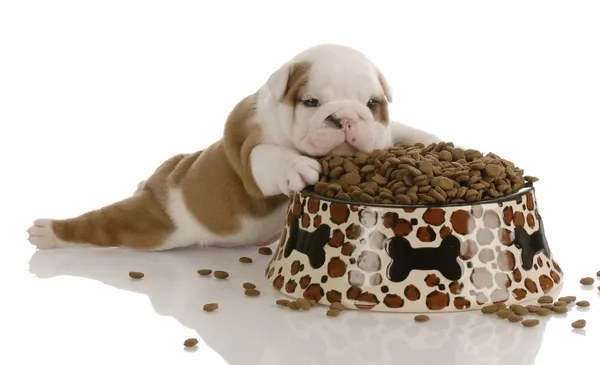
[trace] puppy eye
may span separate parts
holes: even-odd
[[[316,99],[311,98],[309,99],[305,99],[301,101],[304,106],[307,107],[315,107],[319,106],[319,101]]]
[[[372,109],[377,105],[378,101],[373,99],[371,99],[366,103],[368,104],[366,104],[369,109]]]

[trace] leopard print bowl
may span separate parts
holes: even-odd
[[[321,197],[307,191],[296,194],[290,203],[285,226],[275,253],[265,272],[268,281],[274,288],[291,297],[313,299],[324,305],[339,301],[349,308],[400,312],[461,311],[480,308],[491,303],[504,302],[508,305],[533,300],[549,292],[561,282],[563,273],[551,254],[544,232],[542,220],[538,212],[534,188],[530,184],[517,193],[500,199],[477,203],[430,206],[407,206],[352,203]]]

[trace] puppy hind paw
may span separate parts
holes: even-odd
[[[59,241],[53,231],[52,226],[52,219],[37,219],[31,227],[27,231],[29,235],[28,241],[35,246],[40,249],[51,249],[59,247]]]

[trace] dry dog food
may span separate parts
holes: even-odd
[[[140,279],[144,277],[144,273],[140,272],[136,272],[132,271],[130,273],[129,271],[129,276],[134,279]]]
[[[242,285],[244,289],[255,289],[256,287],[256,285],[252,283],[246,282],[244,283],[242,284],[244,285]]]
[[[599,270],[596,274],[596,276],[600,277],[600,272]]]
[[[336,317],[340,315],[341,311],[333,309],[329,309],[326,313],[327,316],[332,317]]]
[[[299,308],[296,302],[294,301],[290,301],[288,304],[288,308],[292,310],[299,310]]]
[[[550,304],[554,302],[554,299],[550,296],[546,295],[539,298],[538,298],[537,302],[541,304]]]
[[[590,306],[590,303],[588,301],[584,300],[580,301],[579,301],[575,304],[579,307],[583,307],[586,308]]]
[[[211,312],[219,308],[218,303],[208,303],[203,306],[203,310],[207,312]]]
[[[565,297],[560,297],[559,296],[558,301],[563,301],[568,303],[569,304],[575,301],[576,301],[576,296],[563,296]]]
[[[296,303],[300,310],[301,309],[307,311],[311,309],[312,306],[309,301],[303,298],[300,298],[296,300]]]
[[[229,277],[229,273],[225,272],[226,271],[216,270],[218,271],[214,271],[214,277],[218,279],[227,279],[225,278]]]
[[[551,309],[547,308],[541,308],[535,313],[539,316],[547,316],[551,314],[552,314],[554,308]]]
[[[414,321],[417,322],[426,322],[430,320],[430,317],[426,315],[417,315],[414,317]]]
[[[539,320],[537,319],[526,319],[528,320],[524,320],[520,323],[525,327],[534,327],[538,325],[539,324]]]
[[[245,291],[245,295],[251,297],[255,297],[260,295],[260,291],[256,289],[246,289]]]
[[[184,341],[184,346],[189,348],[190,347],[194,347],[198,344],[198,340],[194,338],[189,338]]]
[[[523,317],[519,315],[515,314],[512,315],[508,317],[508,321],[513,323],[520,322],[523,320]]]
[[[512,310],[508,309],[501,309],[497,311],[496,314],[499,317],[505,319],[509,317],[514,314]]]
[[[557,301],[553,303],[555,307],[556,306],[566,306],[569,304],[565,301],[559,301],[561,300]]]
[[[262,247],[258,249],[258,253],[262,255],[272,255],[272,249],[268,247]]]
[[[333,302],[335,303],[330,304],[329,308],[341,311],[345,310],[347,308],[344,305],[338,302]]]
[[[495,305],[488,305],[483,307],[482,306],[481,312],[484,314],[492,314],[497,312],[498,311],[498,307]]]
[[[553,308],[553,312],[561,314],[567,313],[569,310],[567,306],[556,306]]]
[[[201,269],[197,271],[198,274],[202,276],[210,275],[212,272],[212,270],[210,269]]]
[[[370,203],[391,204],[434,204],[472,202],[498,198],[512,194],[525,186],[526,181],[535,182],[536,178],[523,175],[523,170],[517,167],[511,162],[491,153],[484,156],[481,152],[470,149],[455,148],[453,144],[442,142],[426,146],[419,143],[412,146],[405,146],[398,144],[388,149],[375,150],[371,153],[359,152],[349,157],[327,156],[321,158],[322,175],[319,181],[313,188],[315,193],[326,197]]]
[[[582,320],[578,320],[572,323],[572,327],[577,329],[581,329],[585,327],[586,325],[586,320],[580,319]]]
[[[290,302],[289,300],[285,299],[280,299],[276,301],[276,303],[279,307],[280,306],[288,307],[288,306]]]
[[[249,257],[240,257],[239,260],[239,262],[244,263],[251,263],[254,261]]]
[[[510,308],[516,315],[523,316],[529,313],[529,310],[525,307],[521,305],[515,304],[514,304],[510,306]]]
[[[583,285],[593,285],[595,281],[595,279],[591,277],[585,277],[580,280],[580,283]]]

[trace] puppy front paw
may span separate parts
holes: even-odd
[[[320,177],[322,170],[321,164],[316,160],[312,158],[304,156],[297,156],[288,161],[288,166],[284,169],[284,173],[278,185],[284,195],[290,196],[294,193],[299,192],[306,187],[317,183]]]

